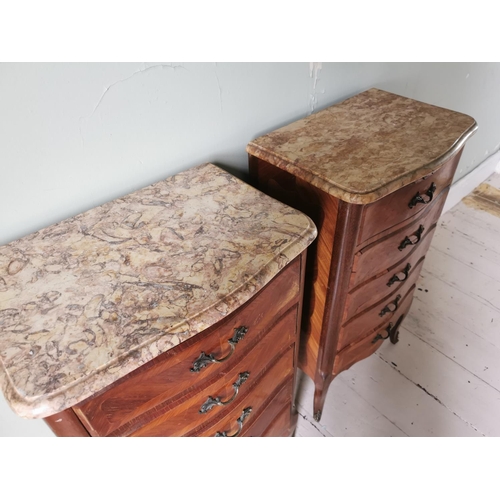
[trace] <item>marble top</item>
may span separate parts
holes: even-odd
[[[303,251],[316,237],[316,228],[307,216],[263,194],[214,165],[204,164],[23,238],[0,248],[0,381],[5,396],[14,411],[23,417],[40,418],[59,412],[89,397],[150,360],[218,322],[248,300],[262,288],[288,263]]]
[[[324,191],[349,203],[362,204],[370,203],[432,172],[457,151],[477,129],[476,121],[467,115],[421,102],[377,89],[371,89],[324,110],[265,135],[249,143],[247,152],[295,175]]]

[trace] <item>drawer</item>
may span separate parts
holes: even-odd
[[[415,288],[415,283],[419,277],[420,269],[419,267],[409,280],[407,280],[399,290],[394,292],[389,296],[380,301],[364,312],[354,317],[350,320],[341,328],[339,336],[339,349],[342,349],[348,345],[354,343],[374,329],[378,328],[389,320],[395,315],[397,315],[405,300],[408,294],[412,294]]]
[[[338,352],[335,358],[333,370],[333,375],[335,376],[347,369],[357,362],[366,358],[375,352],[382,344],[384,340],[388,339],[390,334],[393,334],[394,343],[398,341],[399,334],[398,329],[400,325],[410,308],[413,297],[413,290],[411,290],[404,300],[397,314],[391,320],[370,333],[362,339]]]
[[[270,402],[274,400],[276,396],[284,390],[283,398],[285,398],[286,391],[289,391],[289,399],[291,402],[294,371],[293,363],[294,359],[294,348],[292,345],[283,355],[261,378],[248,394],[235,405],[231,411],[218,420],[212,420],[203,426],[196,429],[188,435],[199,436],[214,436],[218,433],[226,432],[228,436],[234,435],[238,431],[239,427],[238,418],[242,422],[240,435],[244,435],[253,428],[264,413]]]
[[[358,238],[359,244],[413,216],[427,207],[435,203],[440,193],[451,184],[460,156],[460,152],[448,160],[435,172],[393,193],[386,196],[380,200],[366,206],[363,215],[362,224]]]
[[[383,272],[413,254],[425,240],[426,235],[433,230],[442,210],[449,189],[445,189],[432,206],[423,212],[422,216],[406,226],[376,242],[369,245],[355,254],[349,287],[350,291],[359,285]]]
[[[129,422],[117,430],[114,434],[119,435],[150,436],[182,436],[187,434],[197,427],[211,420],[218,420],[240,402],[252,389],[266,371],[277,362],[287,348],[294,343],[297,320],[297,305],[286,314],[256,346],[231,370],[226,374],[218,378],[207,387],[199,391],[190,392],[181,401],[174,405],[160,405],[143,415],[138,419]],[[218,398],[226,404],[218,405],[213,403],[213,398]],[[150,422],[142,425],[145,420]],[[234,387],[235,382],[239,388]]]
[[[129,421],[161,404],[173,404],[191,390],[199,390],[224,374],[240,361],[261,338],[274,321],[299,300],[300,261],[296,259],[279,274],[250,301],[216,325],[170,350],[124,377],[100,393],[75,406],[74,410],[92,435],[108,435]],[[224,358],[231,354],[231,346],[228,342],[240,326],[248,327],[248,331],[236,345],[233,354],[223,363],[210,363],[198,371],[191,371],[202,351],[219,359]]]
[[[416,271],[416,267],[419,266],[430,246],[435,229],[435,225],[428,233],[423,235],[423,240],[415,250],[415,251],[380,274],[351,290],[347,295],[343,323],[347,322],[351,318],[367,309],[374,304],[382,300],[393,292],[399,290],[403,283],[412,277]]]
[[[292,419],[290,413],[290,407],[288,401],[278,415],[272,422],[262,435],[264,437],[291,437],[295,430],[296,424],[296,419]]]
[[[291,417],[292,404],[291,400],[293,380],[289,379],[285,385],[275,397],[266,405],[258,419],[254,419],[242,433],[242,437],[290,437],[295,427]]]

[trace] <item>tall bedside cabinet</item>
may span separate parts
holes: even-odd
[[[293,405],[306,250],[317,234],[310,218],[264,194],[213,165],[206,163],[4,246],[0,252],[0,381],[5,396],[14,411],[25,418],[43,418],[58,436],[292,436],[297,416]]]
[[[319,421],[329,385],[336,375],[371,354],[387,339],[394,343],[398,342],[398,328],[410,308],[416,283],[457,167],[464,144],[477,128],[475,120],[466,115],[420,102],[377,89],[370,89],[333,106],[252,141],[247,147],[251,178],[254,185],[266,193],[309,215],[318,226],[318,239],[309,249],[299,367],[315,381],[314,416]]]

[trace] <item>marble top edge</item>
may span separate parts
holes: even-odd
[[[0,255],[0,277],[7,279],[7,293],[0,285],[0,299],[8,293],[9,287],[21,287],[20,292],[0,301],[0,382],[7,400],[15,412],[26,418],[40,418],[54,414],[81,402],[147,362],[220,321],[258,293],[277,273],[303,251],[316,238],[316,227],[307,216],[271,198],[212,164],[203,164],[57,224],[3,246],[11,255]],[[57,282],[61,295],[51,291],[55,282],[50,274],[57,266],[52,262],[41,264],[44,245],[51,236],[58,251],[64,243],[68,268],[77,263],[73,278]],[[137,245],[129,240],[104,242],[97,239],[89,246],[89,235],[101,237],[107,233],[116,239],[119,233],[105,230],[125,217],[125,221],[135,222]],[[147,283],[140,282],[155,258],[162,266],[172,262],[178,280],[166,280],[161,274]],[[18,277],[17,282],[6,272],[22,251],[32,260],[13,275]],[[163,245],[173,255],[179,250],[183,258],[166,260],[158,244],[158,227],[166,227],[165,222],[171,226],[161,233]],[[165,287],[162,296],[163,316],[154,312],[156,307],[155,288]],[[37,301],[42,301],[48,311],[41,310],[31,318],[23,307],[23,301],[29,312]],[[100,252],[107,255],[102,262],[110,267],[110,276],[94,265]],[[124,279],[116,265],[117,257],[133,268]],[[166,199],[157,196],[166,185],[174,188],[168,193],[171,206],[158,206]],[[78,314],[83,303],[83,313],[75,319],[65,312],[64,303]],[[85,226],[90,220],[93,224],[85,235],[75,227],[75,223]],[[123,315],[114,319],[120,324],[108,326],[109,316],[118,311]],[[134,304],[128,304],[127,287],[131,288]],[[57,333],[58,322],[65,325],[64,333]],[[129,219],[138,206],[143,212]],[[66,238],[59,238],[61,229],[67,230]],[[53,334],[44,330],[42,326],[55,328]],[[122,316],[129,318],[129,323],[122,325]],[[140,277],[134,282],[131,276],[135,272]],[[81,257],[79,262],[70,260],[75,255]],[[203,262],[199,256],[210,254]],[[146,224],[136,224],[142,219]]]
[[[363,204],[371,203],[435,170],[450,157],[455,154],[478,128],[476,121],[468,115],[373,88],[333,105],[305,118],[300,119],[251,141],[246,148],[248,153],[289,172],[348,203]],[[421,120],[413,131],[406,125],[405,136],[394,126],[392,130],[380,132],[380,123],[388,116],[396,121],[405,118]],[[415,155],[409,150],[401,166],[397,163],[402,152],[411,149],[408,144],[412,136],[416,138]],[[336,148],[342,150],[347,142],[357,140],[361,135],[362,139],[348,154],[337,153]],[[435,142],[434,151],[426,155],[421,154],[425,142],[426,146]],[[369,143],[372,139],[382,140],[378,150]],[[448,133],[442,132],[442,125],[451,122]],[[434,120],[443,123],[432,124],[436,130],[424,122]],[[366,163],[359,158],[359,150],[365,153]],[[391,152],[391,133],[395,143]],[[418,139],[422,132],[427,133],[425,138]],[[440,133],[443,137],[440,142],[435,139]],[[366,104],[375,101],[375,106]],[[415,109],[404,110],[408,106]],[[369,127],[374,129],[373,135]],[[405,147],[399,145],[406,142]]]

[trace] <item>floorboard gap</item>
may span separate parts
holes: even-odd
[[[476,378],[500,394],[500,390],[496,387],[484,380],[457,361],[456,359],[452,358],[431,344],[423,338],[418,334],[413,332],[406,327],[401,327],[404,331],[411,335],[413,335],[425,344],[437,352],[463,369],[473,377]],[[395,363],[391,362],[394,366],[398,366]],[[388,362],[385,359],[381,358],[386,362]],[[383,356],[381,353],[379,357]]]
[[[326,435],[317,425],[307,418],[307,415],[301,413],[297,407],[297,412],[299,416],[319,432],[323,437],[327,437]]]
[[[394,370],[407,380],[409,381],[428,395],[434,399],[442,406],[470,427],[475,431],[479,433],[481,436],[486,437],[486,435],[480,431],[472,424],[463,418],[447,406],[438,398],[425,389],[425,388],[408,377],[389,361],[383,358],[380,352],[378,355],[380,359],[390,366]]]

